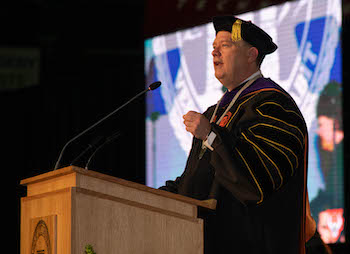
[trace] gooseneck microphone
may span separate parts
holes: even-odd
[[[161,84],[160,80],[156,82],[152,83],[148,88],[134,96],[134,97],[130,99],[122,105],[101,119],[86,129],[75,136],[66,143],[62,149],[59,156],[54,168],[55,171],[59,166],[64,152],[68,145],[86,133],[90,130],[97,126],[107,119],[120,110],[139,97],[149,91],[157,89]]]
[[[102,148],[106,145],[110,143],[116,139],[120,136],[121,136],[121,134],[118,130],[117,132],[113,134],[109,137],[101,144],[100,144],[90,156],[88,159],[86,164],[85,165],[85,169],[88,169],[89,165],[91,162],[92,158],[94,158],[95,154]]]
[[[154,90],[158,88],[161,84],[161,83],[162,82],[158,81],[153,83],[149,86],[149,88],[144,91],[146,92],[152,90]]]
[[[91,142],[88,145],[76,158],[74,158],[70,164],[71,167],[73,165],[78,161],[89,152],[99,146],[99,143],[103,143],[105,142],[103,137],[101,136],[99,136],[96,138]]]

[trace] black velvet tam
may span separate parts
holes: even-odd
[[[213,18],[214,27],[217,33],[220,31],[227,31],[231,33],[237,32],[242,39],[247,42],[252,46],[257,48],[260,54],[265,55],[272,53],[277,49],[277,45],[273,42],[271,37],[267,33],[257,26],[250,21],[245,21],[233,16],[218,16]],[[241,31],[237,31],[238,28]],[[235,25],[240,24],[237,26]]]

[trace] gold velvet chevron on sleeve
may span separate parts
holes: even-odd
[[[282,95],[272,100],[265,101],[253,107],[254,119],[247,127],[241,129],[239,136],[238,142],[235,147],[235,156],[239,162],[242,168],[245,168],[247,174],[255,185],[260,194],[260,199],[257,204],[261,203],[272,193],[283,187],[296,172],[303,162],[303,158],[305,130],[303,118],[293,103],[286,103]]]

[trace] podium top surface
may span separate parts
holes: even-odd
[[[25,179],[21,180],[20,184],[26,186],[42,182],[48,181],[55,178],[67,175],[74,174],[78,174],[87,176],[95,178],[109,182],[121,185],[131,188],[169,198],[173,199],[198,206],[213,210],[215,210],[216,206],[216,200],[199,200],[176,194],[161,190],[156,189],[137,183],[129,181],[108,175],[74,166],[67,167],[52,171],[39,175]]]

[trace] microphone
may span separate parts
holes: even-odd
[[[74,159],[73,160],[70,165],[72,166],[72,165],[80,159],[88,152],[94,148],[96,147],[96,145],[104,138],[101,136],[99,136],[87,145],[89,146],[87,147]],[[105,142],[104,140],[103,144]]]
[[[136,99],[149,91],[153,90],[157,88],[161,85],[161,82],[159,81],[152,83],[148,88],[141,92],[136,95],[130,99],[122,105],[101,119],[86,129],[75,136],[66,143],[62,149],[60,153],[57,161],[55,165],[54,170],[56,170],[59,166],[64,152],[68,145],[83,135],[90,130],[97,126],[110,117],[117,112]]]
[[[148,89],[150,90],[154,90],[158,88],[161,84],[161,82],[159,81],[152,83],[149,87]]]
[[[119,131],[113,134],[109,137],[101,144],[100,144],[90,156],[88,159],[87,164],[86,162],[85,169],[89,170],[88,169],[88,167],[92,159],[99,150],[106,145],[110,143],[115,139],[117,139],[120,135],[121,137],[121,133]]]

